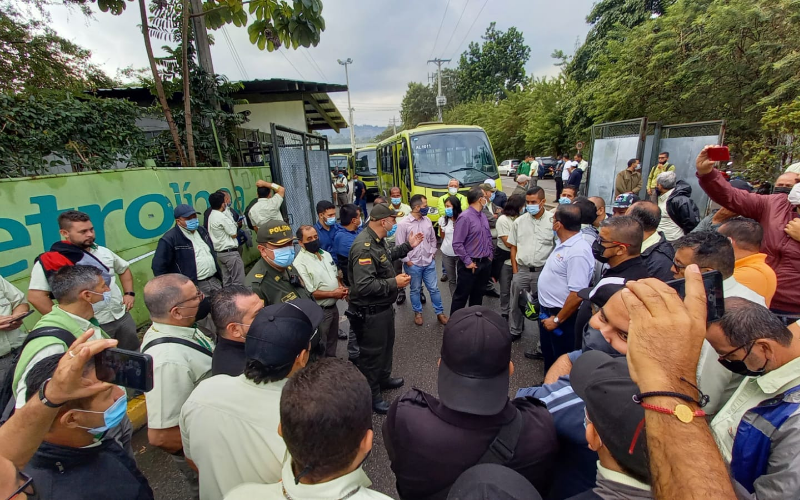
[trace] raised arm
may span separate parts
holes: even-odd
[[[768,195],[759,195],[734,188],[730,184],[714,166],[714,162],[708,159],[708,149],[716,146],[706,146],[697,157],[696,164],[700,187],[705,191],[712,200],[737,214],[756,220],[760,222],[770,216],[767,208],[769,199]]]

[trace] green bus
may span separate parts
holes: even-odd
[[[352,155],[348,154],[331,154],[329,157],[329,165],[331,174],[335,175],[339,171],[344,171],[348,177],[348,179],[352,177],[352,168],[351,170],[352,162]]]
[[[503,190],[496,162],[488,136],[482,128],[476,126],[458,125],[422,124],[416,128],[403,131],[379,143],[377,149],[378,180],[380,192],[388,199],[389,190],[395,186],[401,189],[403,200],[407,203],[412,195],[423,194],[428,201],[430,219],[435,223],[443,214],[438,213],[439,198],[448,196],[447,183],[453,179],[459,181],[459,193],[466,195],[470,188],[482,184],[489,178],[495,180],[497,189]]]
[[[376,145],[370,145],[356,150],[355,157],[355,162],[354,173],[358,175],[366,187],[367,193],[367,202],[372,202],[375,197],[379,195],[379,190],[377,172]]]

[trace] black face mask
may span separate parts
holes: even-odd
[[[748,368],[744,361],[749,355],[753,347],[751,347],[746,356],[741,360],[736,360],[720,359],[718,360],[725,368],[734,373],[745,376],[754,377],[760,376],[764,374],[768,359],[764,364],[761,369],[754,371]]]
[[[775,187],[773,190],[773,194],[784,194],[788,195],[791,192],[792,188],[790,187],[780,186],[782,187]]]
[[[315,254],[319,252],[320,248],[320,240],[313,240],[315,241],[311,241],[304,243],[304,246],[305,250],[311,253]]]
[[[592,245],[592,252],[595,260],[601,263],[606,263],[609,261],[609,257],[603,256],[604,252],[609,249],[602,246],[599,239],[596,239]]]
[[[614,349],[609,342],[605,339],[600,331],[592,327],[587,324],[583,333],[583,342],[582,351],[585,352],[592,350],[600,351],[615,357],[624,356]]]
[[[211,298],[206,296],[200,303],[194,320],[199,321],[204,319],[210,314],[211,308]]]

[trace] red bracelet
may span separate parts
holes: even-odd
[[[649,404],[642,402],[640,404],[643,408],[665,414],[674,415],[682,422],[689,423],[696,417],[705,417],[706,413],[702,410],[692,411],[688,406],[681,404],[676,405],[674,411],[664,407]]]

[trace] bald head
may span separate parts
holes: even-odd
[[[774,187],[787,187],[792,188],[798,181],[799,175],[794,173],[788,172],[779,176],[775,183]]]
[[[602,197],[598,197],[592,196],[594,197],[589,197],[589,200],[593,202],[598,209],[598,210],[601,209],[605,212],[605,201]]]
[[[167,317],[171,309],[179,302],[183,300],[184,292],[183,288],[187,283],[192,282],[186,276],[175,273],[171,273],[158,276],[149,281],[144,288],[144,302],[152,318],[163,318]]]

